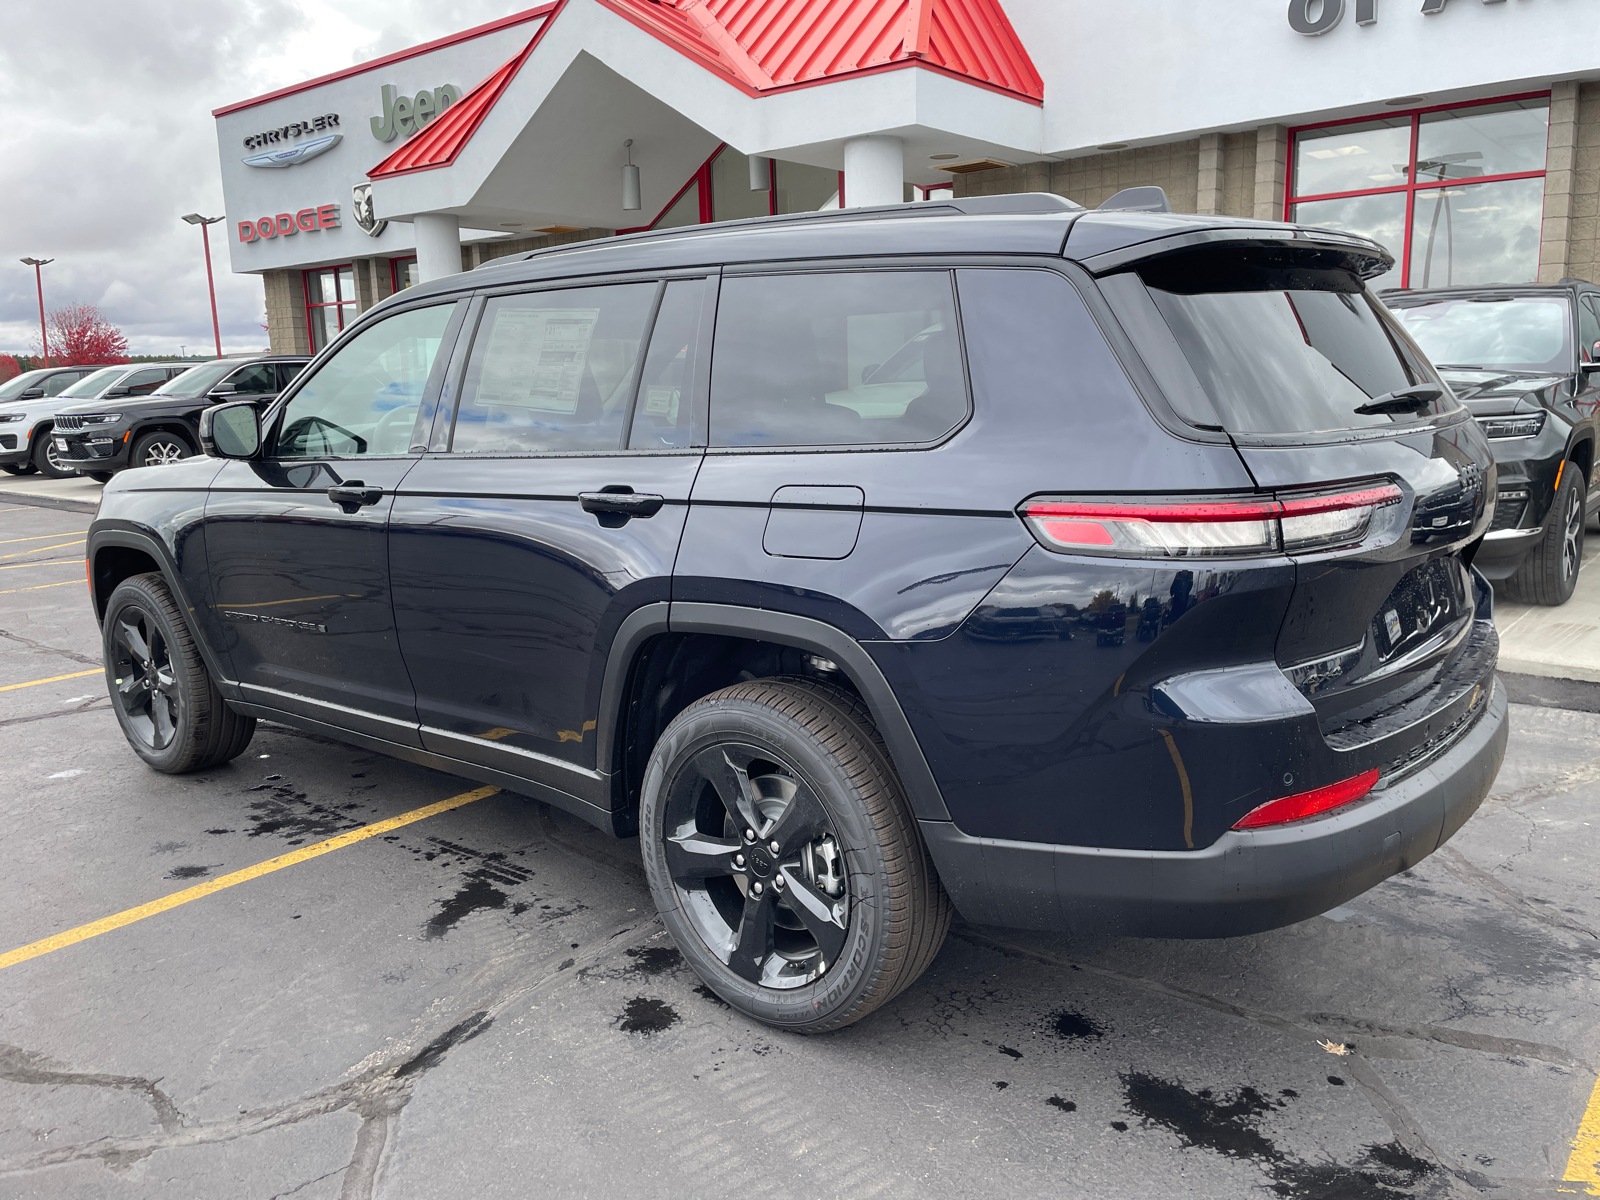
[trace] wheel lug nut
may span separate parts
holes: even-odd
[[[780,874],[774,878],[773,883],[774,888],[782,892],[786,884],[785,878]]]
[[[751,829],[747,828],[744,832],[744,839],[748,842],[754,842],[756,837],[755,832]]]
[[[781,851],[781,847],[779,841],[774,840],[769,843],[771,852],[775,855],[779,854]]]
[[[763,884],[758,881],[752,884],[753,893],[758,896],[763,893]]]
[[[735,866],[742,868],[746,865],[746,860],[744,854],[736,854],[733,861]]]

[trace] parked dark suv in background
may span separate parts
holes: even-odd
[[[235,399],[264,404],[276,397],[310,360],[305,356],[257,356],[214,360],[189,368],[146,397],[120,400],[114,405],[95,403],[64,409],[55,418],[55,446],[64,464],[102,482],[127,467],[164,465],[196,454],[199,448],[199,415],[208,405]]]
[[[1581,564],[1587,517],[1600,509],[1600,481],[1594,470],[1594,449],[1600,425],[1600,289],[1584,280],[1568,279],[1551,286],[1460,287],[1385,293],[1383,297],[1485,431],[1498,463],[1498,495],[1493,525],[1474,563],[1511,598],[1549,605],[1564,604],[1575,588]]]
[[[913,982],[939,949],[953,908],[975,922],[1113,934],[1212,937],[1266,930],[1320,913],[1420,860],[1453,834],[1490,789],[1507,737],[1489,587],[1471,565],[1489,523],[1495,468],[1482,432],[1364,283],[1392,265],[1377,243],[1325,231],[1217,218],[1081,209],[1055,196],[1009,196],[678,229],[535,254],[406,290],[349,327],[268,411],[219,404],[201,418],[210,457],[111,481],[88,541],[113,708],[134,751],[161,772],[199,770],[238,755],[265,718],[531,795],[640,843],[661,917],[692,967],[731,1005],[778,1026],[817,1032],[853,1022]]]

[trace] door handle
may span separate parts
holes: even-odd
[[[359,508],[376,504],[383,496],[382,488],[369,487],[359,480],[351,480],[339,485],[330,486],[326,491],[327,497],[347,514],[354,514]]]
[[[578,499],[583,510],[595,515],[645,518],[655,515],[665,504],[664,496],[629,492],[602,491],[580,493]]]

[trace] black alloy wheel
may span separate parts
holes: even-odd
[[[1561,606],[1573,595],[1582,565],[1585,537],[1585,499],[1588,483],[1578,465],[1569,460],[1563,465],[1559,487],[1546,519],[1544,530],[1519,569],[1508,581],[1508,598],[1548,606]]]
[[[168,465],[191,456],[194,452],[184,439],[174,434],[162,432],[144,435],[135,445],[130,460],[135,467],[150,467]]]
[[[256,718],[235,713],[222,698],[202,660],[181,611],[160,574],[135,575],[117,586],[108,602],[101,632],[107,683],[116,716],[130,747],[152,768],[172,775],[216,766],[241,754],[253,736]]]
[[[643,784],[640,835],[648,879],[664,922],[687,961],[723,1000],[757,1020],[802,1032],[825,1032],[857,1021],[916,981],[942,945],[951,913],[901,786],[863,703],[844,690],[802,678],[776,678],[735,685],[703,698],[680,713],[655,745]]]

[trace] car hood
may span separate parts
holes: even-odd
[[[1453,369],[1440,369],[1440,375],[1449,385],[1456,396],[1475,416],[1500,415],[1540,408],[1565,381],[1565,376],[1550,374],[1533,374],[1490,369]]]

